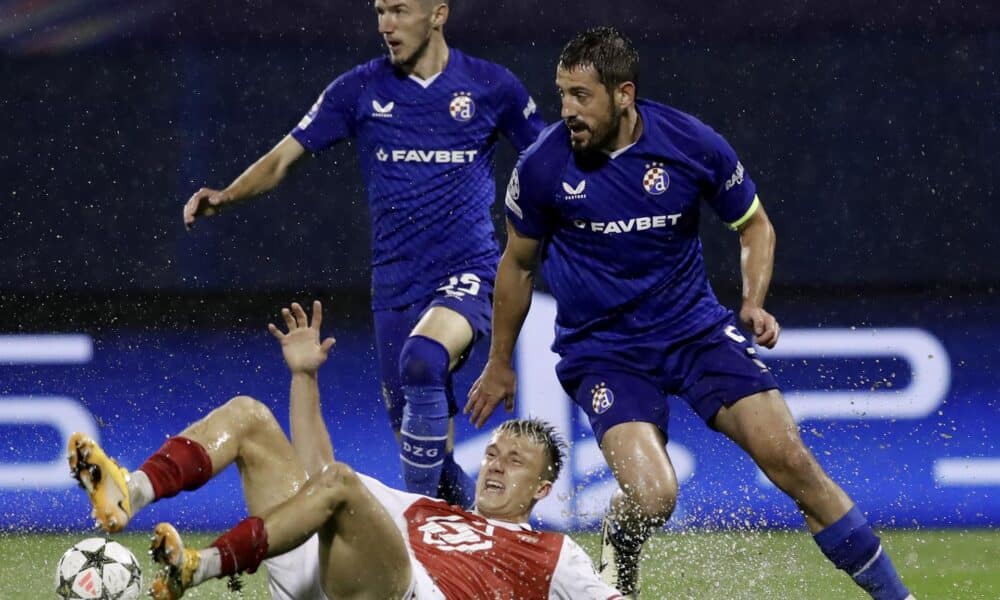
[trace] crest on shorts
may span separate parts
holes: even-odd
[[[471,96],[471,92],[461,91],[454,94],[449,106],[449,112],[452,118],[460,122],[468,122],[474,117],[476,109],[475,103]]]
[[[592,399],[592,407],[594,412],[599,415],[604,413],[611,408],[614,402],[614,395],[612,391],[605,382],[600,382],[591,389]]]
[[[670,181],[669,175],[661,163],[655,163],[646,164],[646,171],[643,177],[642,183],[645,190],[648,194],[655,195],[659,195],[667,191]]]

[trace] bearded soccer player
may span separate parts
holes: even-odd
[[[603,525],[603,575],[628,597],[637,594],[639,553],[650,532],[668,519],[677,501],[678,484],[666,449],[669,394],[682,396],[708,426],[728,436],[751,456],[766,475],[797,504],[822,553],[876,599],[901,600],[909,596],[880,540],[846,493],[830,479],[804,444],[769,368],[757,357],[752,339],[769,349],[779,340],[779,324],[763,307],[772,272],[775,234],[749,175],[729,144],[716,132],[692,116],[659,103],[636,99],[639,56],[628,40],[612,28],[598,28],[581,33],[564,48],[555,74],[563,122],[548,127],[519,161],[507,191],[508,241],[498,270],[490,358],[465,407],[479,426],[501,401],[512,409],[515,378],[511,365],[514,344],[530,303],[533,276],[542,251],[542,272],[557,302],[555,351],[561,356],[556,373],[566,391],[588,415],[596,437],[619,485]],[[707,279],[697,230],[702,200],[740,236],[743,300],[737,316],[718,302]]]
[[[272,324],[268,327],[279,342],[291,376],[290,399],[291,443],[267,407],[250,397],[238,396],[171,438],[135,471],[128,471],[109,458],[93,440],[75,433],[69,443],[69,466],[87,493],[99,524],[108,532],[121,531],[137,511],[153,502],[198,488],[233,462],[238,466],[250,516],[203,550],[187,549],[174,526],[163,522],[155,527],[151,551],[163,568],[151,584],[151,596],[158,600],[174,600],[207,579],[254,571],[262,564],[266,565],[272,597],[279,600],[324,600],[331,598],[462,600],[477,598],[620,600],[620,594],[600,579],[582,548],[562,534],[535,531],[527,521],[534,505],[549,494],[564,462],[564,442],[549,425],[537,420],[509,420],[496,429],[486,449],[476,485],[475,510],[467,511],[430,497],[394,490],[334,459],[332,444],[321,414],[317,373],[334,343],[332,338],[320,341],[321,305],[315,302],[312,322],[298,303],[283,311],[287,333]]]
[[[375,0],[378,28],[388,48],[388,56],[362,64],[336,78],[291,133],[223,190],[201,188],[187,201],[182,214],[186,225],[274,188],[284,179],[290,167],[308,152],[316,154],[347,138],[355,139],[368,197],[373,232],[372,251],[373,309],[383,395],[392,427],[400,441],[403,475],[408,490],[469,506],[474,484],[453,460],[451,418],[457,412],[450,373],[461,365],[474,340],[489,332],[492,289],[499,254],[490,212],[495,196],[493,162],[498,134],[505,136],[520,154],[535,138],[544,125],[521,81],[501,66],[467,55],[447,45],[442,31],[450,13],[447,0]]]

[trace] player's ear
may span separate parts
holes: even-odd
[[[449,14],[449,6],[445,3],[439,3],[433,6],[431,19],[432,25],[436,28],[442,28],[446,22]]]
[[[553,486],[552,481],[544,480],[540,482],[533,496],[534,501],[537,502],[543,499],[549,495],[551,491]]]
[[[625,109],[632,106],[635,102],[635,84],[629,80],[618,85],[615,94],[615,99],[620,109]]]

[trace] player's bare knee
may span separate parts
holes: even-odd
[[[239,416],[252,416],[258,413],[261,408],[268,410],[264,405],[251,396],[243,395],[239,395],[231,398],[224,406],[225,409]]]
[[[783,462],[783,467],[787,472],[795,474],[797,478],[806,479],[811,479],[816,477],[821,470],[811,452],[804,445],[800,445],[791,449],[786,453]]]
[[[798,445],[774,456],[768,462],[767,474],[782,488],[791,493],[800,490],[804,492],[824,485],[827,478],[824,472],[814,457],[804,445]]]
[[[276,424],[276,420],[270,409],[263,403],[250,396],[240,395],[232,398],[224,405],[236,421],[245,425]]]
[[[335,507],[359,494],[363,485],[358,475],[349,465],[339,462],[334,462],[324,467],[310,482],[310,485],[318,489],[318,493],[322,494],[328,506]]]
[[[632,517],[647,522],[657,524],[665,522],[671,515],[676,505],[678,489],[675,479],[668,480],[656,480],[644,481],[640,484],[634,485],[624,484],[621,489],[615,492],[616,496],[613,502],[619,506]]]
[[[676,489],[672,491],[668,489],[661,489],[659,490],[653,490],[643,496],[643,500],[640,506],[643,519],[648,522],[654,524],[661,524],[667,521],[675,508],[677,496]]]
[[[344,463],[335,461],[323,467],[317,478],[320,484],[327,487],[339,487],[349,485],[360,484],[359,478],[356,472],[348,465]]]

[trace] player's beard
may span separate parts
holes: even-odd
[[[621,128],[621,123],[624,111],[613,104],[611,104],[607,121],[603,125],[599,122],[592,127],[587,126],[591,134],[591,139],[585,146],[579,147],[573,147],[573,151],[579,154],[585,154],[610,150],[609,147],[618,135]]]

